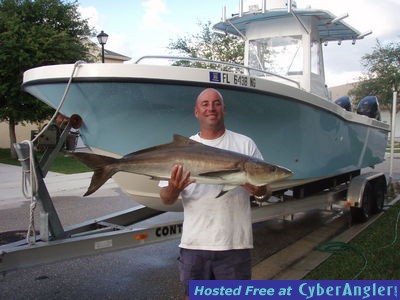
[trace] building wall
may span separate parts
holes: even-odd
[[[394,136],[396,139],[400,138],[400,112],[397,112],[396,116],[395,125],[395,131]],[[382,121],[386,122],[387,124],[391,124],[391,120],[392,116],[391,117],[391,112],[386,110],[387,111],[382,111],[381,114]]]
[[[342,85],[329,88],[329,90],[331,94],[331,99],[334,101],[340,97],[348,95],[349,90],[353,89],[355,87],[356,83],[350,83],[348,84]]]
[[[20,142],[24,140],[30,140],[31,138],[31,132],[32,130],[36,130],[40,127],[37,124],[29,123],[25,125],[17,125],[16,128],[16,136],[17,142]],[[1,122],[0,125],[0,148],[10,148],[9,127],[9,126],[8,122]]]

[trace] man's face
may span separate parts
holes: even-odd
[[[224,127],[224,104],[219,94],[211,90],[210,90],[201,94],[198,98],[196,102],[195,111],[195,115],[197,119],[198,119],[200,123],[200,127],[203,128],[218,130]]]

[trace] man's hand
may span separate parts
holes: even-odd
[[[179,191],[179,193],[183,191],[190,184],[195,182],[195,180],[190,178],[190,173],[188,170],[183,176],[183,166],[179,165],[176,165],[172,168],[171,173],[171,177],[169,180],[169,186],[175,190]]]
[[[190,184],[195,182],[195,180],[190,178],[190,172],[187,170],[183,176],[183,166],[179,165],[175,165],[171,171],[171,176],[168,182],[168,186],[161,189],[160,192],[160,197],[164,204],[173,204],[178,198],[180,193]]]
[[[245,183],[243,186],[249,193],[257,197],[263,197],[263,200],[267,200],[271,197],[272,193],[272,191],[269,185],[261,186],[255,186],[248,183]]]

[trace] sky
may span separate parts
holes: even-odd
[[[132,63],[144,55],[171,55],[171,50],[167,49],[168,44],[180,37],[189,36],[200,31],[199,22],[210,22],[214,24],[221,20],[223,6],[226,7],[227,17],[239,11],[239,0],[205,0],[199,1],[177,0],[116,0],[110,1],[88,0],[79,0],[79,9],[83,18],[88,19],[89,24],[98,32],[103,31],[110,35],[105,48],[133,58],[127,63]],[[372,30],[372,34],[352,45],[350,41],[346,41],[339,45],[331,43],[324,47],[325,73],[328,86],[334,86],[356,81],[364,70],[361,64],[361,56],[372,52],[378,40],[384,45],[390,42],[400,42],[400,0],[296,0],[297,8],[310,8],[327,10],[338,16],[348,13],[349,17],[344,21],[362,33]],[[255,0],[244,0],[244,11],[251,4],[258,3],[261,8],[261,1]],[[277,1],[284,3],[284,0],[272,0]]]

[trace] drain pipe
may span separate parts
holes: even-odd
[[[393,88],[393,97],[392,110],[391,129],[391,136],[390,155],[390,164],[389,173],[390,183],[392,182],[393,170],[394,150],[395,134],[396,124],[396,120],[397,100],[397,91],[394,85]]]

